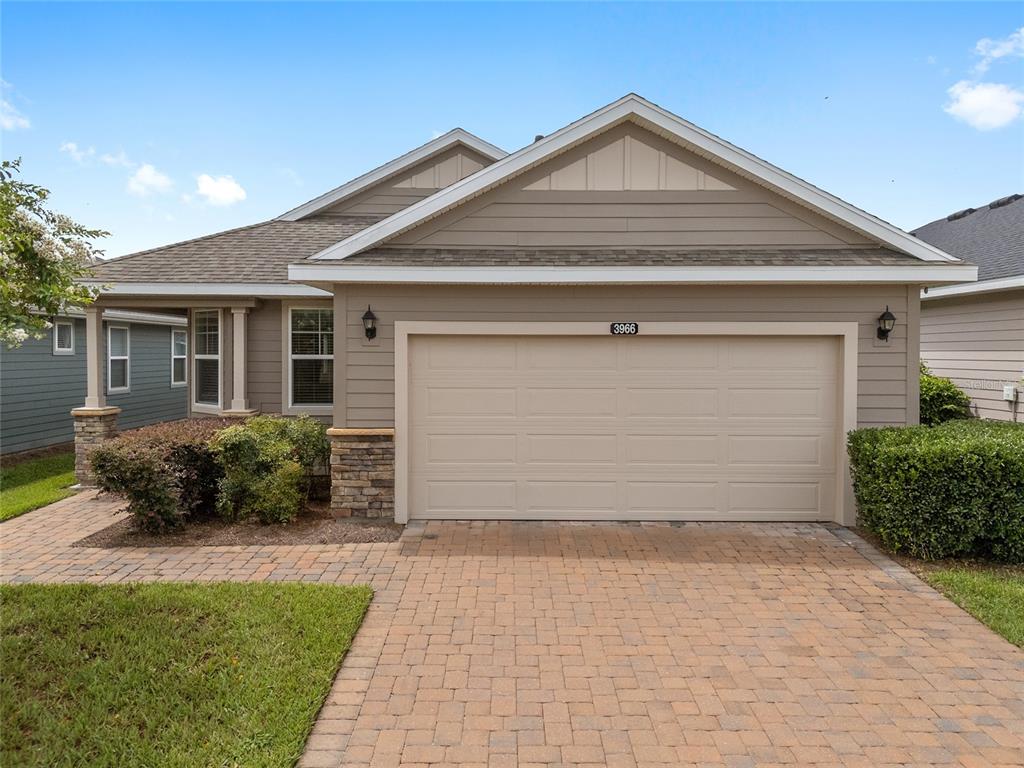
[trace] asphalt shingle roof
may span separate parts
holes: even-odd
[[[304,259],[376,222],[378,217],[347,217],[313,218],[294,222],[273,220],[116,258],[99,264],[92,269],[96,278],[116,282],[203,282],[288,283],[287,265]]]
[[[930,223],[911,232],[922,240],[979,267],[979,281],[1024,275],[1024,196],[994,208],[988,205],[963,215],[955,214]]]

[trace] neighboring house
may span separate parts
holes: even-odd
[[[0,452],[7,454],[72,442],[75,436],[71,410],[81,405],[86,392],[85,315],[81,313],[55,319],[43,338],[31,338],[15,349],[0,348]],[[121,407],[120,428],[131,428],[160,421],[184,418],[187,414],[187,317],[109,310],[103,316],[101,348],[103,384],[109,404]]]
[[[410,519],[853,520],[844,435],[856,426],[915,423],[918,419],[919,301],[921,287],[974,280],[977,269],[632,94],[509,155],[459,129],[270,221],[113,260],[95,269],[103,307],[189,310],[192,330],[190,406],[192,413],[309,412],[331,420],[333,505],[338,514],[391,514],[401,523]],[[101,389],[93,387],[79,418],[112,420]]]
[[[1024,195],[1014,194],[977,209],[966,209],[925,225],[913,232],[920,239],[979,267],[978,281],[929,289],[922,297],[922,357],[935,374],[950,378],[971,397],[973,412],[983,418],[1014,421],[1021,420],[1024,379]]]

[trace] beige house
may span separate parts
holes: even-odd
[[[975,415],[983,418],[1010,421],[1021,421],[1024,380],[1024,195],[1016,194],[999,199],[978,209],[966,209],[925,225],[913,232],[920,239],[979,266],[978,282],[929,288],[922,297],[921,326],[921,355],[934,373],[950,378],[970,396]]]
[[[458,129],[271,221],[113,260],[95,270],[104,290],[97,307],[189,309],[190,408],[194,414],[309,413],[331,420],[333,504],[340,514],[394,515],[400,523],[414,519],[853,520],[844,444],[846,432],[858,426],[917,422],[921,288],[972,281],[977,269],[632,94],[510,154]],[[87,406],[77,411],[85,445],[111,428],[117,415],[105,406],[98,361],[93,362]],[[97,350],[93,319],[89,353]]]

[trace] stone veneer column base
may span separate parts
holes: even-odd
[[[361,516],[372,518],[394,518],[394,478],[395,470],[394,429],[380,429],[332,428],[327,430],[331,443],[330,471],[331,477],[331,510],[336,517]]]
[[[74,417],[75,449],[75,473],[78,483],[85,487],[93,487],[95,483],[88,455],[94,448],[117,434],[117,417],[122,408],[110,406],[98,408],[89,408],[85,407],[73,409],[70,414]]]

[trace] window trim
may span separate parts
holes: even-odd
[[[67,319],[57,319],[53,321],[52,330],[52,355],[75,355],[75,325],[73,320]],[[71,344],[69,348],[62,348],[58,346],[58,326],[65,325],[70,326],[70,338]]]
[[[107,324],[107,347],[106,351],[107,363],[107,394],[122,394],[131,392],[131,381],[130,362],[131,356],[130,325],[124,324]],[[112,364],[113,360],[125,360],[126,375],[124,387],[112,387]],[[112,353],[112,333],[115,329],[125,331],[126,346],[126,354],[115,357]]]
[[[285,378],[286,384],[285,400],[287,414],[307,413],[311,415],[332,415],[334,405],[333,388],[332,384],[332,399],[330,403],[302,404],[293,402],[293,360],[300,359],[330,360],[332,364],[332,378],[335,355],[292,355],[292,316],[295,311],[325,311],[330,312],[334,315],[334,309],[332,305],[299,304],[288,306],[285,315],[285,321],[287,328],[285,339],[286,346],[284,358],[287,371]],[[338,323],[334,316],[334,329],[332,332],[336,351]]]
[[[191,323],[192,321],[191,374],[192,385],[190,389],[191,411],[203,413],[220,413],[223,408],[223,335],[224,331],[223,314],[222,309],[197,309],[192,312]],[[197,392],[196,386],[198,382],[195,368],[197,360],[207,360],[214,359],[218,361],[217,372],[217,385],[218,391],[216,404],[196,402]],[[216,314],[218,326],[218,342],[216,355],[203,354],[203,355],[196,354],[195,335],[199,327],[195,317],[202,313],[212,313]]]
[[[170,385],[173,389],[188,386],[189,380],[189,363],[188,365],[189,336],[187,328],[176,328],[172,327],[170,337]],[[185,338],[185,355],[175,355],[175,338],[176,334],[184,334]],[[175,371],[174,362],[179,359],[185,360],[184,369],[184,379],[180,381],[175,381]]]

